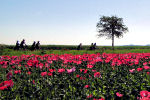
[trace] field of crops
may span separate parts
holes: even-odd
[[[79,55],[65,54],[61,55],[53,54],[38,55],[30,54],[32,55],[12,56],[1,56],[0,59],[0,99],[5,100],[15,99],[18,100],[25,99],[54,100],[82,100],[86,99],[93,100],[119,100],[117,99],[124,100],[150,100],[150,53],[136,53],[118,54],[114,54],[98,53],[96,54],[87,54]]]

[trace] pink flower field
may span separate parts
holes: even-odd
[[[0,99],[42,99],[46,99],[73,100],[77,100],[77,99],[81,100],[85,99],[90,100],[131,100],[129,99],[136,100],[150,100],[150,53],[139,53],[117,54],[108,54],[104,53],[102,54],[96,53],[98,54],[85,54],[81,55],[63,54],[65,55],[47,54],[42,56],[31,54],[33,55],[11,56],[1,56],[0,59]]]

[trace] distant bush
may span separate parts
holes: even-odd
[[[0,44],[0,55],[2,55],[3,51],[6,47],[6,45]]]

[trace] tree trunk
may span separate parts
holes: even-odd
[[[114,34],[112,34],[112,50],[114,50]]]

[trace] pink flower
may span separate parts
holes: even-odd
[[[135,65],[139,64],[139,60],[136,59],[134,63]]]
[[[150,92],[145,90],[141,91],[140,92],[140,96],[141,96],[139,100],[150,100]]]
[[[123,95],[124,94],[120,94],[118,91],[116,94],[118,97],[122,97]]]
[[[32,83],[35,84],[35,80],[33,80]]]
[[[28,60],[27,65],[31,67],[33,65],[31,61],[30,63]]]
[[[92,75],[89,75],[89,79],[91,76]]]
[[[131,72],[132,73],[136,70],[134,69],[128,70]]]
[[[97,100],[99,99],[93,98],[93,100]]]
[[[87,67],[88,68],[93,68],[93,65],[88,64]]]
[[[58,68],[58,73],[62,73],[65,72],[65,69],[63,68],[59,69]]]
[[[17,74],[19,73],[20,75],[21,71],[22,70],[15,70],[14,73]]]
[[[4,90],[8,88],[8,87],[12,87],[14,83],[13,82],[12,80],[8,80],[10,81],[5,81],[1,83],[0,84],[0,90]]]
[[[47,72],[41,72],[41,76],[43,76],[43,77],[47,75]]]
[[[78,78],[81,76],[78,74],[75,76]]]
[[[30,71],[26,73],[29,75],[32,73]]]
[[[81,72],[85,69],[80,69],[80,73]]]
[[[50,71],[48,74],[48,76],[52,76],[53,75]]]
[[[105,100],[105,99],[101,97],[102,98],[98,100]]]
[[[148,76],[150,73],[150,72],[147,72]]]
[[[148,92],[148,96],[146,96],[150,98],[150,92]]]
[[[44,68],[43,67],[43,63],[40,63],[39,66],[40,69]]]
[[[150,67],[148,66],[144,66],[144,69],[148,70]]]
[[[87,73],[88,70],[85,69],[84,72],[84,74]]]
[[[90,94],[86,97],[88,98],[92,98],[93,96],[94,95]]]
[[[70,73],[75,71],[76,70],[74,66],[72,69],[67,69],[67,72]]]
[[[78,61],[76,62],[78,66],[80,64],[83,62],[81,61]]]
[[[80,79],[81,80],[85,80],[86,78],[81,76]]]
[[[148,65],[147,64],[147,62],[143,63],[144,66]]]
[[[85,85],[84,88],[89,88],[91,86],[89,85]]]
[[[94,77],[100,78],[98,77],[102,76],[100,74],[100,72],[95,72],[94,75]]]
[[[139,72],[143,70],[143,68],[137,68],[138,73]]]
[[[96,70],[92,69],[92,72],[96,72]]]
[[[140,100],[150,100],[150,98],[148,97],[144,97],[140,98]]]
[[[145,90],[141,91],[140,92],[140,96],[143,97],[147,97],[149,92]]]
[[[72,72],[72,69],[67,69],[67,72],[70,73]]]
[[[76,69],[74,66],[72,69],[73,73]]]
[[[49,69],[49,70],[52,74],[55,70],[56,69]]]
[[[92,100],[105,100],[105,99],[101,97],[101,99],[92,98],[94,99]]]
[[[0,90],[4,90],[7,89],[7,86],[2,86],[1,88],[0,86]]]

